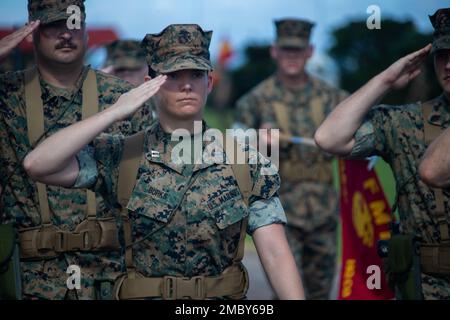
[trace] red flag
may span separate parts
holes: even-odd
[[[233,53],[233,51],[230,42],[226,39],[224,39],[221,44],[221,45],[218,57],[218,64],[222,66],[226,66],[225,65],[230,58],[232,57]]]
[[[374,299],[378,300],[394,298],[394,294],[388,287],[382,267],[382,261],[377,252],[377,240],[387,240],[390,236],[389,225],[391,221],[391,211],[377,176],[374,170],[368,171],[367,166],[368,162],[363,160],[339,160],[340,190],[342,237],[342,267],[340,275],[339,292],[338,297],[345,300],[360,299]]]

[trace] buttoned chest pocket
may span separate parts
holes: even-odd
[[[181,200],[182,192],[178,191],[183,189],[183,185],[177,184],[173,175],[167,174],[162,174],[157,171],[147,170],[141,174],[134,188],[127,206],[130,216],[132,222],[133,234],[136,239],[143,237],[153,232],[167,224],[170,220],[176,209],[178,204]]]

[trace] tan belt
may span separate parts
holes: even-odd
[[[138,299],[151,298],[174,299],[201,299],[231,296],[235,299],[244,298],[248,288],[248,275],[244,266],[241,264],[227,268],[221,275],[215,277],[199,276],[190,278],[169,276],[148,278],[144,277],[131,278],[123,277],[116,283],[115,290],[115,295],[116,299]]]
[[[116,250],[120,249],[120,244],[118,240],[118,232],[115,218],[106,218],[104,219],[92,219],[85,220],[79,224],[73,232],[63,231],[52,225],[45,225],[35,228],[19,230],[19,236],[21,252],[21,259],[26,260],[37,260],[53,258],[64,252],[79,251],[103,251]]]
[[[421,253],[421,265],[423,273],[437,274],[450,275],[450,243],[445,245],[424,245],[420,247]]]

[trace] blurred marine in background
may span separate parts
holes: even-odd
[[[145,77],[148,73],[148,69],[145,57],[145,52],[141,47],[139,41],[129,40],[117,40],[107,45],[106,44],[107,56],[103,69],[103,71],[116,76],[137,86],[143,83]]]
[[[314,145],[301,143],[312,139],[316,130],[329,112],[346,96],[345,92],[333,87],[310,75],[305,70],[305,65],[313,53],[313,47],[310,43],[310,35],[314,24],[308,21],[297,19],[283,19],[275,22],[277,37],[269,52],[277,65],[276,73],[264,81],[237,101],[236,126],[251,128],[280,128],[280,173],[282,181],[280,192],[280,198],[287,214],[287,234],[290,245],[296,259],[297,265],[303,276],[306,297],[310,299],[328,299],[335,271],[336,241],[336,230],[338,215],[338,200],[337,193],[333,186],[332,171],[332,158],[321,151]]]

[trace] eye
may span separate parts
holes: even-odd
[[[177,80],[178,78],[178,74],[175,72],[171,72],[173,73],[168,73],[167,76],[168,79],[171,80]]]
[[[200,79],[204,76],[204,72],[202,71],[196,71],[193,73],[193,77],[196,79]]]

